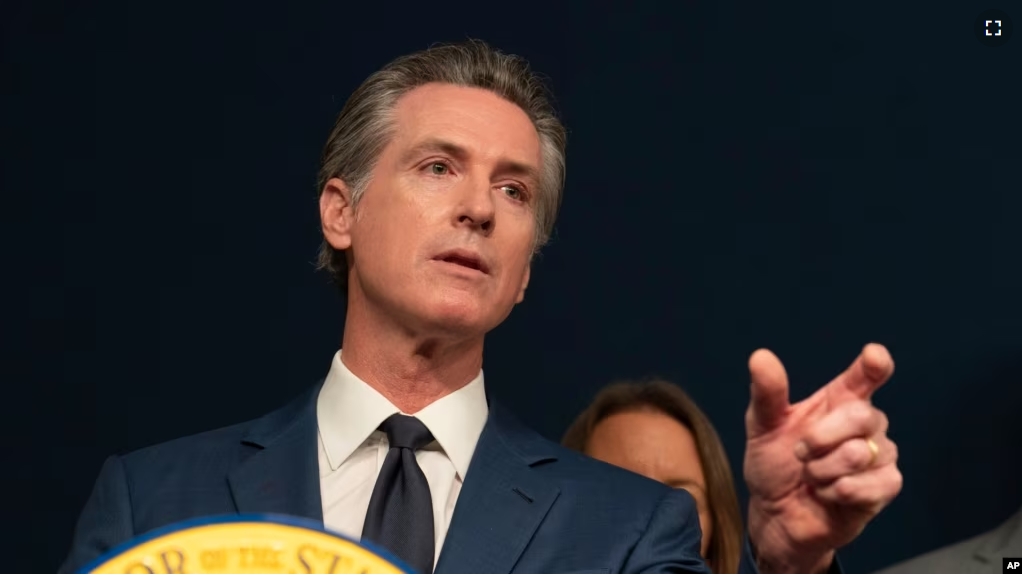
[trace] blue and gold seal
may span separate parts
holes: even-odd
[[[384,550],[327,531],[318,523],[282,515],[232,515],[189,520],[156,530],[117,547],[85,568],[84,573],[109,574],[143,573],[156,574],[183,573],[205,574],[280,573],[307,574],[350,573],[383,574],[411,572],[404,564]]]

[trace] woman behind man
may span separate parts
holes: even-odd
[[[664,380],[655,379],[647,382],[619,382],[604,388],[568,429],[562,440],[565,446],[611,464],[624,468],[677,488],[687,489],[696,500],[702,533],[702,555],[715,573],[738,573],[744,530],[732,473],[725,450],[714,428],[702,411],[682,389]]]

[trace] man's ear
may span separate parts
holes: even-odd
[[[351,231],[354,221],[354,212],[351,200],[351,192],[348,186],[339,178],[332,178],[325,185],[320,196],[320,203],[321,225],[325,240],[336,250],[341,251],[348,249],[352,245]]]
[[[531,274],[531,263],[526,269],[523,278],[519,293],[516,299],[515,303],[519,304],[523,301],[525,296],[525,292],[529,282]]]

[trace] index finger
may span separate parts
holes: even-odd
[[[864,347],[857,359],[834,381],[861,399],[869,399],[874,392],[891,378],[894,371],[894,361],[886,347],[880,344],[870,343]]]

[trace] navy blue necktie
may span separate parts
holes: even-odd
[[[388,550],[420,573],[432,573],[433,568],[435,543],[432,501],[428,483],[416,459],[415,452],[434,440],[433,436],[421,421],[413,417],[396,414],[386,419],[379,429],[387,435],[390,447],[372,493],[361,537]]]

